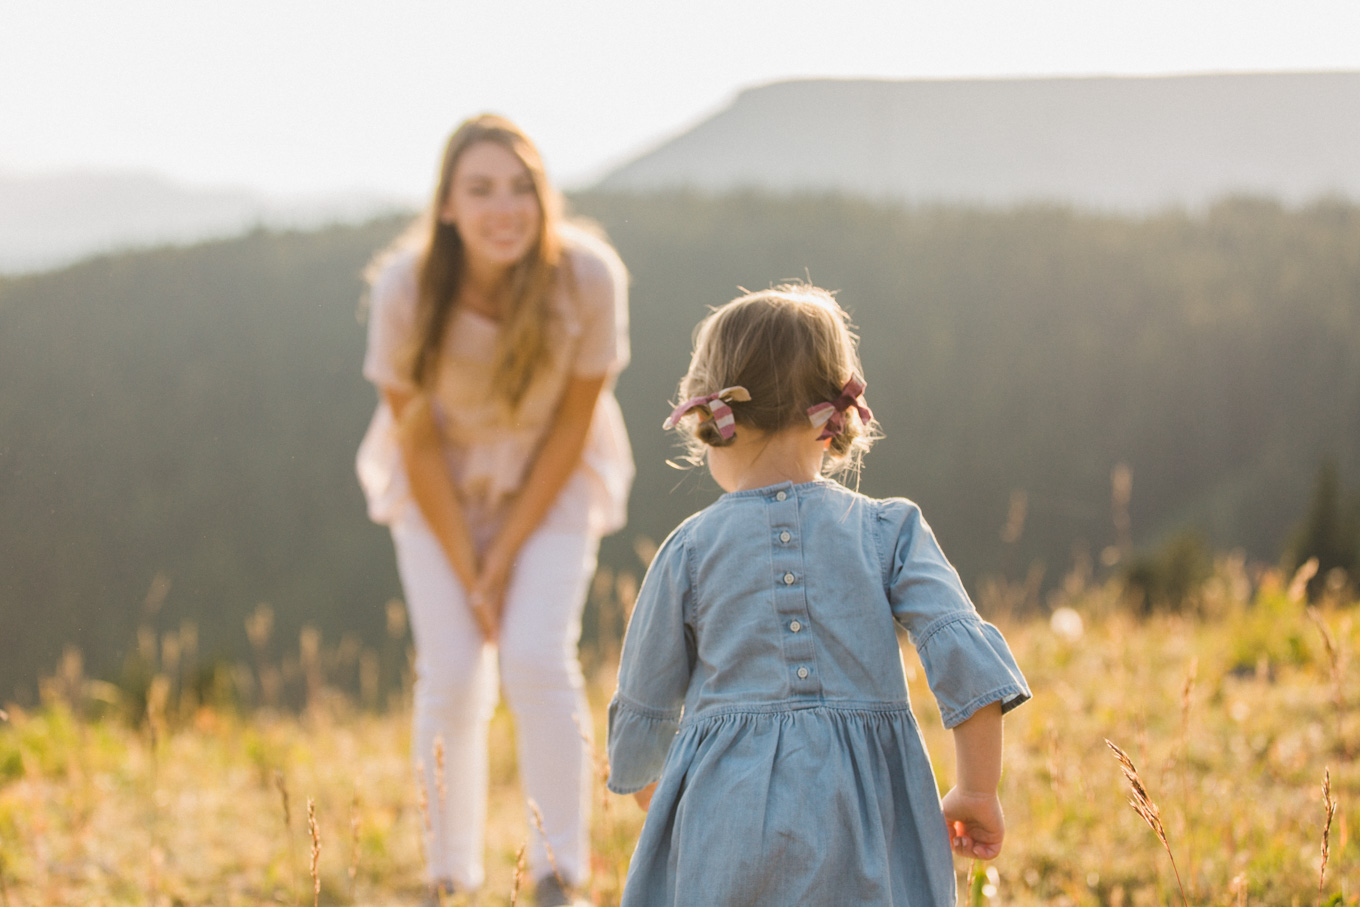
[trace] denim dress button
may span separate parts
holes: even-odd
[[[787,585],[791,585],[797,580],[793,573],[789,572],[784,574],[783,578],[783,582]]]
[[[796,620],[790,621],[789,627],[792,632],[797,633],[802,629],[802,625],[800,621]]]
[[[784,491],[779,491],[776,495],[776,500],[781,502],[787,499],[787,493]]]
[[[809,673],[808,669],[805,667],[799,667],[797,671],[797,676],[801,679],[805,679],[808,677]]]
[[[791,539],[791,534],[786,530],[781,532],[779,537],[780,541],[787,544]]]

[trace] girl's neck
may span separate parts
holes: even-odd
[[[708,453],[708,466],[713,477],[726,492],[751,490],[784,482],[803,483],[813,481],[820,477],[826,442],[817,440],[818,429],[811,427],[795,427],[772,433],[761,433],[753,429],[738,426],[735,440],[729,446],[709,448]]]

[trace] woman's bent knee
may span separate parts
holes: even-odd
[[[516,652],[503,650],[500,657],[501,667],[501,682],[509,699],[513,702],[527,698],[562,692],[574,693],[584,689],[583,677],[575,651],[530,649]]]

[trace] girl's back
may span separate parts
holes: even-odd
[[[968,718],[970,703],[1021,702],[1029,693],[995,629],[981,622],[915,505],[902,499],[874,500],[823,480],[730,493],[680,526],[658,553],[634,610],[611,718],[611,790],[638,790],[664,769],[631,869],[625,904],[954,903],[952,861],[931,767],[909,708],[893,620],[895,614],[911,630],[949,725]]]
[[[829,480],[730,493],[683,525],[664,556],[683,561],[690,593],[685,600],[683,618],[694,634],[697,646],[695,670],[685,697],[686,713],[695,719],[713,709],[781,704],[795,707],[830,701],[903,703],[907,697],[886,581],[902,523],[917,510],[907,501],[879,501],[858,495]],[[954,608],[968,608],[966,599],[953,598]]]

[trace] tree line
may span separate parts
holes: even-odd
[[[1254,560],[1276,561],[1294,540],[1324,460],[1343,487],[1360,473],[1360,206],[1334,200],[1292,209],[1264,199],[1228,199],[1207,210],[1132,218],[1037,205],[1008,210],[897,206],[831,196],[594,194],[573,197],[572,208],[605,228],[631,270],[633,361],[617,387],[639,466],[628,528],[605,544],[601,561],[615,572],[641,572],[638,553],[718,493],[701,471],[673,469],[674,440],[658,428],[688,359],[690,331],[711,305],[774,282],[806,278],[836,291],[860,328],[869,399],[887,435],[867,460],[861,490],[917,499],[970,586],[987,576],[1021,577],[1037,564],[1055,581],[1075,558],[1124,560],[1192,527],[1215,549],[1242,548]],[[328,638],[383,639],[385,601],[400,594],[386,532],[367,523],[351,464],[376,395],[358,373],[364,342],[361,269],[405,222],[387,220],[301,233],[257,231],[237,239],[91,259],[60,271],[0,280],[0,696],[51,669],[65,644],[80,645],[94,671],[116,671],[142,623],[196,622],[201,651],[236,657],[248,651],[243,622],[261,601],[271,603],[282,639],[311,622]]]

